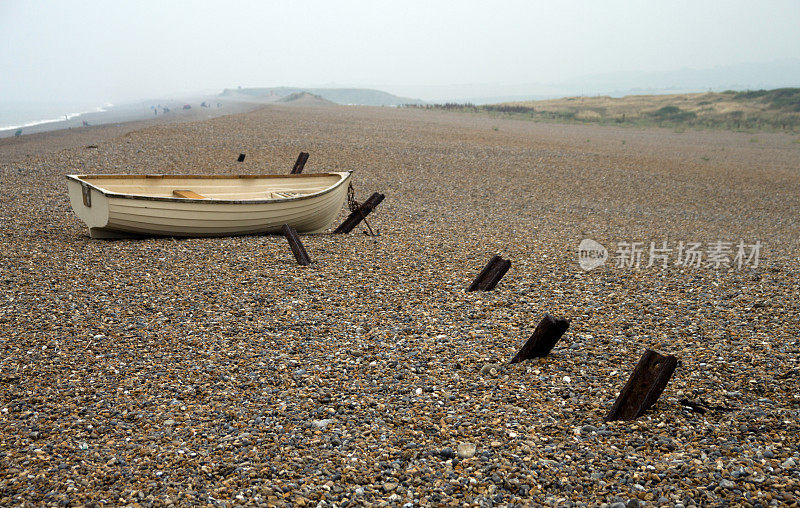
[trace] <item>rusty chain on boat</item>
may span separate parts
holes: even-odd
[[[355,198],[355,194],[352,182],[350,182],[347,191],[347,197],[349,210],[352,212],[358,212],[366,226],[369,232],[365,231],[364,230],[364,234],[374,237],[379,235],[379,231],[378,233],[373,232],[372,228],[364,215],[361,209],[361,205]]]

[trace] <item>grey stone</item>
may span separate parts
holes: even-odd
[[[453,449],[449,447],[446,447],[439,451],[439,453],[443,458],[447,459],[451,459],[456,457],[456,453]]]

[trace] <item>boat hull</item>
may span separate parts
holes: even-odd
[[[288,224],[301,233],[315,233],[323,231],[331,225],[340,211],[345,200],[350,176],[348,172],[319,175],[294,175],[276,180],[281,189],[303,189],[309,185],[309,178],[328,177],[332,184],[320,190],[296,197],[285,197],[286,191],[279,194],[264,191],[265,195],[282,196],[274,199],[252,199],[254,191],[248,190],[248,199],[236,199],[235,188],[225,190],[224,199],[183,199],[160,195],[128,195],[101,188],[102,180],[94,180],[90,177],[68,177],[69,196],[73,210],[86,223],[92,238],[115,238],[133,235],[196,237],[241,235],[263,233],[278,233],[283,224]],[[181,181],[170,182],[168,177],[164,177],[164,187],[189,187],[193,181],[191,177],[180,177]],[[195,189],[211,189],[208,177],[198,177]],[[160,187],[157,193],[166,194]],[[117,177],[114,182],[120,181],[122,177]]]

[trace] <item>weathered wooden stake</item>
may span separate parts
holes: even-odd
[[[351,212],[344,222],[337,227],[334,231],[334,233],[341,233],[345,234],[351,231],[379,204],[384,200],[385,195],[376,192],[371,195],[364,203],[362,203],[358,210]]]
[[[494,255],[467,289],[468,292],[479,290],[488,291],[493,290],[511,266],[510,260],[504,260],[500,255]]]
[[[245,159],[245,153],[240,153],[238,157],[237,162],[243,162]]]
[[[282,225],[282,233],[286,238],[296,259],[299,264],[304,266],[310,264],[311,260],[298,236],[296,230],[287,224]]]
[[[625,420],[633,420],[640,416],[656,402],[663,391],[677,366],[677,357],[670,355],[663,355],[647,348],[637,364],[606,417],[604,421]]]
[[[291,171],[291,174],[298,174],[302,173],[304,167],[308,159],[309,154],[301,151]]]
[[[510,362],[512,364],[524,361],[529,359],[547,356],[552,349],[569,327],[570,321],[563,319],[557,319],[551,315],[546,313],[535,329],[531,336],[513,358]]]
[[[494,255],[490,260],[484,267],[468,288],[467,291],[470,292],[477,290],[488,274],[497,263],[503,259],[498,255]]]
[[[490,291],[494,289],[498,283],[507,272],[510,268],[511,264],[511,260],[502,260],[498,263],[497,263],[487,276],[487,282],[485,287],[485,291]]]

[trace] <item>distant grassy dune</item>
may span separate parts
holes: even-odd
[[[223,97],[246,99],[253,99],[268,102],[276,102],[283,98],[298,94],[306,93],[336,104],[351,105],[384,106],[398,106],[406,104],[422,104],[421,100],[404,97],[399,97],[381,90],[353,88],[307,88],[285,87],[271,87],[269,88],[248,88],[226,89],[219,95]]]
[[[443,104],[417,107],[486,112],[541,120],[611,124],[651,125],[674,127],[714,128],[752,130],[777,130],[800,131],[800,88],[783,88],[781,89],[738,92],[732,91],[669,95],[634,95],[616,98],[606,96],[588,97],[570,97],[559,99],[537,101],[515,102],[478,106],[467,104]]]
[[[317,95],[306,92],[296,92],[279,99],[274,102],[298,105],[333,105],[334,103],[323,98]]]

